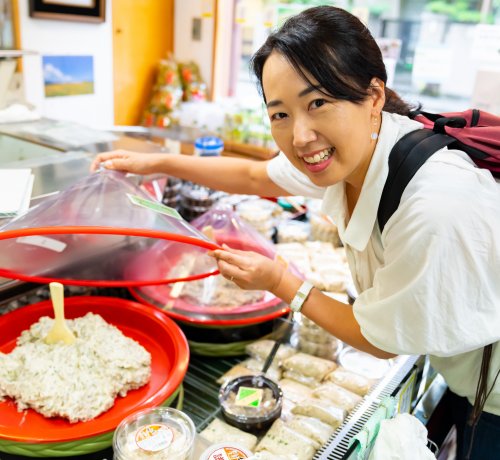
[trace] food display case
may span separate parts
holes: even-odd
[[[167,318],[173,342],[179,343],[178,331],[172,325],[172,319],[186,323],[189,327],[212,326],[215,330],[242,322],[279,319],[288,315],[288,307],[265,293],[263,297],[222,309],[221,300],[213,302],[213,283],[225,283],[213,276],[184,292],[184,281],[169,286],[163,285],[133,288],[134,299],[129,291],[121,285],[101,285],[90,283],[65,287],[69,305],[77,305],[87,299],[94,304],[99,301],[99,296],[107,296],[103,304],[125,305],[138,299],[144,304],[137,309]],[[88,170],[92,157],[96,152],[118,148],[147,151],[157,151],[162,147],[137,139],[128,139],[124,136],[101,136],[101,141],[85,143],[90,137],[81,136],[83,144],[79,146],[69,145],[65,136],[55,136],[52,140],[43,134],[58,126],[44,121],[27,131],[23,126],[0,127],[0,142],[7,142],[12,155],[8,161],[0,160],[0,167],[31,167],[36,176],[33,203],[40,203],[49,198],[51,193],[66,189],[89,174]],[[157,401],[145,396],[149,404],[177,404],[193,421],[198,433],[202,432],[216,419],[222,418],[219,396],[221,376],[247,358],[240,349],[237,356],[199,356],[185,351],[174,365],[160,343],[156,342],[157,352],[165,359],[177,378],[167,384],[174,386]],[[347,458],[351,440],[359,432],[385,396],[399,393],[411,374],[420,375],[419,357],[403,356],[398,358],[378,377],[375,385],[363,396],[329,438],[315,451],[314,460],[338,460]],[[24,281],[0,279],[0,328],[10,331],[6,319],[28,315],[41,308],[48,309],[48,288],[28,279]],[[108,441],[101,449],[58,449],[56,453],[43,451],[47,443],[42,431],[32,438],[31,444],[40,444],[38,451],[46,457],[53,455],[84,460],[109,460],[114,456]],[[119,423],[120,414],[114,411],[112,424],[82,435],[71,436],[53,442],[78,442],[96,436],[107,436]],[[2,442],[7,441],[0,436],[0,459],[5,460],[18,460],[39,456],[35,446],[31,449],[2,448]],[[201,220],[191,224],[200,234],[209,225],[216,231],[209,240],[218,245],[228,241],[217,235],[218,222]],[[147,247],[143,254],[162,253],[170,241],[160,241]],[[334,343],[332,358],[338,362],[349,352]],[[138,340],[150,340],[141,331],[136,320],[129,318],[135,325],[129,324]],[[5,352],[12,348],[15,328],[11,328],[8,344],[3,343],[0,351]],[[259,244],[258,250],[269,255],[274,254],[269,242],[264,239],[265,243]],[[11,423],[19,414],[8,412],[12,419],[7,420],[0,407],[0,423]],[[113,250],[127,243],[119,241],[116,248],[102,248],[106,258],[112,257]],[[128,271],[145,261],[139,258],[129,260]],[[256,242],[262,242],[257,235],[245,241],[252,242],[254,251]],[[110,314],[118,323],[126,320],[115,312]],[[214,213],[216,220],[229,211],[220,210]],[[130,414],[131,406],[123,408],[123,418]],[[418,386],[418,378],[410,391],[410,400],[414,395],[413,387]],[[204,304],[199,300],[204,296],[212,301]],[[249,339],[248,343],[259,337],[255,335]],[[205,272],[209,273],[211,267],[208,263]],[[270,323],[271,332],[276,324]],[[164,315],[165,306],[169,315]],[[12,443],[20,439],[10,439]],[[134,403],[141,404],[139,399]]]

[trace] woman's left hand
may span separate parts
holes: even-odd
[[[286,267],[280,263],[253,251],[244,251],[233,249],[223,244],[224,250],[215,250],[210,254],[216,259],[220,273],[226,278],[236,283],[240,288],[250,290],[264,290],[272,292],[278,287]]]

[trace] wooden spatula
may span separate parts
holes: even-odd
[[[68,327],[65,321],[64,310],[64,293],[63,284],[56,282],[50,282],[50,288],[51,298],[54,311],[55,319],[53,326],[45,338],[45,342],[48,344],[53,344],[59,342],[63,342],[67,344],[71,344],[75,341],[75,337]]]

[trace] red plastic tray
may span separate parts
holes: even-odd
[[[189,359],[189,350],[187,341],[183,333],[173,321],[156,309],[131,301],[108,297],[82,297],[66,297],[65,304],[66,317],[71,319],[85,315],[89,311],[100,315],[108,322],[116,326],[127,336],[137,341],[152,354],[152,373],[150,383],[137,390],[130,391],[125,397],[117,397],[112,408],[89,422],[70,423],[63,418],[46,418],[31,409],[20,413],[12,400],[0,402],[0,437],[14,441],[47,443],[71,441],[99,435],[114,430],[124,417],[140,409],[158,406],[171,396],[181,383],[187,370]],[[0,352],[9,353],[15,346],[15,341],[22,331],[28,328],[42,316],[53,316],[51,301],[46,301],[22,308],[10,313],[0,316]]]

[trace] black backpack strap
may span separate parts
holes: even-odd
[[[377,214],[380,231],[382,232],[387,222],[398,207],[403,193],[406,187],[421,166],[435,153],[439,150],[455,141],[453,137],[442,134],[438,134],[428,129],[420,129],[409,133],[402,137],[393,147],[389,156],[389,173],[382,194]]]

